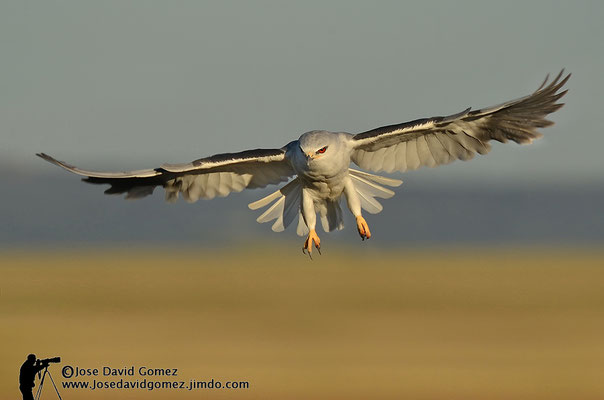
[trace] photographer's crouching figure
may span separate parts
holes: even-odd
[[[29,354],[26,360],[22,365],[20,369],[19,382],[19,387],[24,400],[32,400],[34,399],[32,391],[34,386],[35,374],[48,367],[49,363],[53,363],[60,362],[60,357],[51,358],[42,360],[36,358],[36,354]]]

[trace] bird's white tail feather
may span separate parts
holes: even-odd
[[[320,215],[322,228],[325,232],[329,232],[335,230],[339,230],[343,229],[344,225],[343,217],[339,199],[333,201],[327,200],[323,207],[319,207],[319,211]]]
[[[282,191],[278,190],[263,198],[249,204],[248,205],[249,209],[255,210],[266,206],[275,200],[281,197],[281,192]]]
[[[353,181],[356,190],[359,195],[361,203],[361,207],[370,213],[375,214],[381,212],[383,208],[381,204],[375,199],[376,197],[385,199],[393,197],[395,193],[393,191],[382,186],[379,184],[395,187],[400,186],[403,182],[399,180],[371,174],[365,172],[352,169],[349,169],[349,174]]]
[[[369,173],[349,168],[349,175],[357,177],[363,177],[373,182],[393,187],[398,187],[404,182],[401,180],[395,179]]]
[[[294,222],[296,215],[298,216],[297,233],[300,237],[308,234],[309,230],[301,213],[302,185],[297,177],[282,188],[248,205],[250,209],[254,210],[269,206],[267,210],[257,218],[257,222],[264,223],[275,220],[271,229],[276,232],[282,231]],[[394,192],[380,185],[395,187],[402,185],[402,181],[372,174],[352,169],[348,170],[361,201],[361,207],[371,213],[377,213],[382,210],[382,206],[375,198],[389,198],[393,196]],[[323,230],[327,232],[343,229],[344,225],[339,199],[334,201],[327,201],[322,205],[316,205],[320,217]]]
[[[310,231],[306,224],[302,215],[300,211],[299,215],[299,219],[296,232],[298,236],[307,236]]]
[[[253,202],[248,205],[250,209],[255,210],[272,204],[266,211],[257,218],[257,222],[263,223],[276,220],[272,226],[272,230],[276,232],[280,232],[287,228],[294,220],[298,214],[298,224],[297,231],[300,236],[308,234],[308,229],[301,215],[300,209],[302,190],[302,185],[297,177],[282,188],[257,201]]]

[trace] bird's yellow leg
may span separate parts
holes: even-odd
[[[320,254],[321,254],[320,249],[320,240],[315,230],[314,229],[310,230],[310,231],[304,244],[303,251],[304,252],[308,251],[308,254],[311,256],[313,243],[314,243],[314,245],[317,249],[319,253]]]
[[[367,223],[363,217],[359,215],[359,216],[356,217],[357,227],[360,236],[361,236],[362,240],[368,239],[372,236]]]

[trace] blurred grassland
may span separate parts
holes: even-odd
[[[143,249],[123,250],[0,252],[0,343],[0,399],[19,398],[17,383],[18,369],[28,353],[34,352],[40,357],[62,356],[62,364],[50,367],[57,382],[63,381],[59,370],[65,365],[93,368],[147,365],[154,368],[179,368],[179,380],[247,380],[251,385],[250,390],[176,391],[61,390],[64,399],[170,399],[174,398],[261,399],[604,399],[604,251],[535,249],[513,250],[497,249],[387,251],[344,249],[328,251],[311,262],[291,249],[243,250]],[[42,398],[55,397],[49,384]]]

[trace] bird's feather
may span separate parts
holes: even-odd
[[[354,185],[355,189],[359,196],[361,207],[370,213],[375,214],[381,212],[383,208],[381,204],[375,197],[386,199],[393,197],[395,193],[391,190],[380,185],[387,185],[393,187],[397,187],[401,185],[403,181],[371,174],[353,169],[349,169],[349,173]]]
[[[334,230],[343,230],[344,224],[343,217],[339,199],[335,200],[327,200],[325,203],[324,213],[320,215],[322,227],[325,232],[330,232]]]
[[[400,124],[381,127],[352,136],[352,161],[362,168],[376,172],[381,171],[387,172],[412,170],[424,166],[432,167],[458,160],[470,160],[476,153],[485,154],[490,150],[489,141],[493,140],[505,143],[510,140],[520,144],[526,144],[541,136],[537,129],[553,124],[544,118],[558,109],[564,104],[556,102],[567,92],[560,90],[569,78],[570,74],[563,77],[563,71],[546,86],[548,79],[531,95],[495,106],[473,111],[469,108],[457,114],[441,117],[424,118]]]
[[[264,223],[276,220],[271,229],[276,232],[280,232],[287,228],[294,220],[297,215],[301,215],[301,210],[300,206],[301,200],[301,195],[303,187],[301,180],[297,178],[278,190],[259,200],[249,204],[248,207],[253,210],[269,206],[268,209],[257,218],[257,222]]]
[[[161,186],[165,188],[167,201],[175,201],[180,193],[187,202],[194,202],[201,198],[208,199],[227,196],[230,192],[239,192],[247,188],[256,188],[287,181],[294,173],[289,161],[285,157],[286,146],[280,149],[263,149],[249,150],[238,153],[219,154],[184,164],[166,164],[154,169],[125,172],[104,172],[84,170],[53,158],[43,153],[37,154],[43,159],[76,174],[87,177],[83,181],[96,184],[111,184],[110,188],[105,191],[106,194],[121,194],[126,193],[126,198],[133,199],[140,198],[151,194],[156,186]]]

